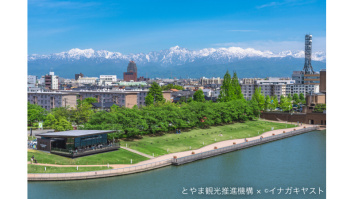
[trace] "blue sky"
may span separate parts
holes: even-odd
[[[66,51],[73,48],[116,51],[126,54],[163,50],[177,45],[193,50],[205,48],[212,48],[236,46],[244,48],[250,47],[261,50],[269,50],[276,52],[287,50],[303,50],[304,35],[310,32],[313,36],[313,51],[325,51],[326,43],[326,5],[325,0],[285,0],[275,1],[259,0],[255,1],[235,0],[202,0],[193,0],[136,1],[132,0],[70,1],[28,0],[28,54],[46,54]]]

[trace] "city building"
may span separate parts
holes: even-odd
[[[315,72],[311,74],[306,74],[305,72],[304,77],[304,84],[317,85],[321,84],[320,83],[320,73],[316,72]]]
[[[117,131],[113,130],[70,130],[72,131],[50,132],[40,134],[36,135],[41,137],[37,139],[37,150],[47,151],[54,154],[72,158],[100,153],[110,151],[116,150],[120,147],[119,143],[108,143],[108,133],[113,133]]]
[[[214,84],[221,85],[223,81],[224,80],[219,77],[215,78],[214,77],[210,78],[203,77],[201,78],[200,78],[199,82],[201,85],[205,85]]]
[[[205,97],[211,97],[212,95],[212,90],[210,89],[202,89],[203,93]]]
[[[295,83],[298,84],[304,84],[304,71],[293,71],[292,78],[294,81],[295,79]]]
[[[113,84],[111,85],[116,85],[122,87],[122,86],[127,87],[147,87],[147,83],[145,82],[135,82],[131,80],[131,81],[128,82],[124,81],[120,81]]]
[[[271,77],[266,79],[254,78],[245,78],[241,80],[240,81],[241,90],[243,95],[246,100],[251,100],[255,90],[256,89],[260,87],[261,88],[261,92],[265,97],[266,95],[273,96],[277,96],[278,100],[280,100],[281,95],[285,96],[286,94],[286,86],[289,84],[293,84],[296,82],[295,81],[289,78],[275,78]]]
[[[146,105],[145,102],[145,98],[148,92],[148,90],[127,90],[121,89],[111,90],[103,89],[101,90],[90,90],[70,91],[66,91],[64,92],[71,93],[76,93],[77,97],[77,99],[83,100],[90,97],[95,98],[97,99],[98,103],[105,103],[109,102],[114,103],[121,107],[123,106],[128,108],[132,108],[134,105],[141,106]],[[171,96],[171,91],[163,91],[163,96],[166,100],[167,101],[172,101]]]
[[[38,88],[37,80],[37,76],[32,75],[28,75],[27,80],[27,91],[38,91],[42,89]]]
[[[290,94],[292,95],[296,94],[300,95],[300,93],[303,93],[305,97],[307,94],[314,93],[318,93],[319,91],[319,85],[309,84],[289,84],[287,85],[286,86],[286,95]]]
[[[91,85],[96,84],[96,83],[98,79],[97,77],[82,77],[80,76],[77,81],[79,85],[80,86],[87,85]]]
[[[76,108],[77,103],[76,99],[77,99],[76,95],[78,94],[74,93],[56,92],[44,92],[38,91],[40,92],[28,92],[27,94],[28,98],[28,102],[32,104],[36,104],[47,110],[49,110],[58,107],[69,107]]]
[[[37,76],[32,75],[28,75],[27,80],[27,84],[30,85],[35,85],[37,82]]]
[[[45,88],[49,90],[58,90],[59,86],[59,80],[58,76],[54,75],[54,72],[50,72],[48,76],[48,74],[44,76],[44,78]]]
[[[172,94],[171,95],[174,103],[178,102],[182,100],[183,101],[187,101],[189,97],[190,98],[193,98],[193,96],[195,92],[196,91],[188,90],[184,90],[182,91],[172,92]]]
[[[125,72],[123,73],[123,77],[124,81],[127,81],[128,82],[132,80],[135,81],[137,81],[137,67],[135,62],[134,61],[130,61],[127,68],[127,72]]]
[[[99,81],[99,85],[103,86],[112,85],[112,83],[117,82],[117,76],[115,75],[100,75]]]
[[[323,68],[320,72],[320,84],[319,89],[321,93],[326,93],[326,70],[324,69]]]
[[[145,81],[145,82],[150,80],[150,78],[146,78],[143,76],[140,77],[136,80],[139,81]]]
[[[75,80],[78,80],[81,76],[81,78],[85,76],[81,73],[79,74],[75,74]]]

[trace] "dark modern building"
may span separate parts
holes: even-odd
[[[38,134],[41,138],[37,138],[37,149],[39,150],[48,151],[54,154],[73,158],[83,156],[104,152],[116,150],[120,147],[118,143],[112,143],[108,142],[108,133],[112,133],[117,131],[109,130],[70,130],[72,131],[52,132]]]
[[[135,62],[134,61],[130,61],[127,68],[127,72],[124,72],[123,75],[124,81],[127,81],[128,82],[132,80],[135,81],[137,81],[137,67]]]
[[[79,74],[75,74],[75,80],[78,80],[80,78],[78,77],[83,77],[85,76],[81,73]]]

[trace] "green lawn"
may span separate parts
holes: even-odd
[[[33,154],[38,163],[52,164],[67,165],[93,165],[108,164],[106,163],[113,164],[130,164],[131,159],[133,160],[133,164],[149,159],[145,157],[131,152],[123,149],[119,149],[118,151],[115,151],[103,153],[72,159],[61,156],[40,151],[34,150],[28,150],[28,161],[30,161]]]
[[[76,169],[78,168],[74,167],[60,167],[45,166],[28,164],[28,168],[27,172],[30,173],[62,173],[81,172],[90,171],[105,170],[112,169],[112,167],[107,168],[107,167],[102,166],[92,167],[79,167],[77,171]],[[46,171],[45,172],[45,167],[46,167]]]
[[[149,155],[159,156],[171,153],[185,151],[193,149],[198,149],[206,145],[226,140],[250,137],[257,136],[259,130],[259,134],[262,134],[264,128],[264,132],[270,131],[273,126],[275,130],[276,129],[280,129],[289,128],[295,127],[295,125],[272,122],[264,121],[249,121],[242,123],[236,123],[228,125],[220,126],[215,126],[208,129],[198,129],[192,130],[188,132],[183,132],[180,134],[168,134],[161,136],[156,137],[144,136],[143,139],[131,141],[121,141],[121,146],[128,146],[128,147]],[[223,136],[218,136],[222,133]]]

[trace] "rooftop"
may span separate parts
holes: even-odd
[[[45,137],[67,137],[65,138],[69,137],[71,138],[80,137],[94,135],[109,133],[115,132],[115,130],[70,130],[70,131],[52,132],[48,133],[44,133],[38,134],[38,136]]]

